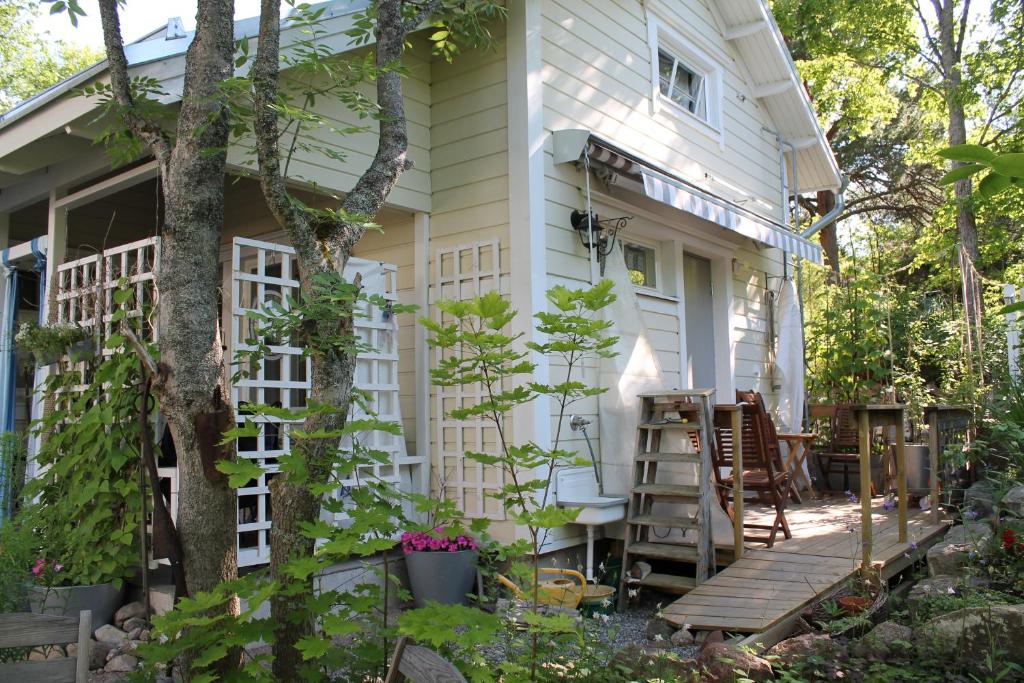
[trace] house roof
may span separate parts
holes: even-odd
[[[795,148],[796,183],[802,192],[837,188],[840,184],[840,170],[816,117],[811,103],[777,25],[764,0],[730,0],[726,2],[711,0],[709,4],[726,39],[733,43],[753,78],[752,93],[769,113],[779,137]],[[0,160],[25,148],[29,143],[42,138],[72,133],[68,125],[90,114],[93,105],[81,101],[37,126],[19,127],[16,136],[11,128],[20,121],[50,105],[56,107],[63,96],[106,72],[108,63],[104,60],[68,78],[0,115]],[[179,22],[172,20],[166,28],[156,29],[124,48],[130,65],[134,69],[151,65],[155,69],[164,61],[168,66],[163,75],[179,82],[184,69],[183,56],[192,40],[193,33],[181,31]],[[340,17],[354,13],[368,4],[368,0],[331,0],[325,3],[325,18]],[[254,37],[258,31],[258,17],[235,21],[235,39]],[[69,145],[50,145],[68,155],[81,147],[81,140]],[[0,165],[0,187],[13,171]],[[172,86],[166,100],[169,104],[181,98]],[[34,154],[28,154],[34,163],[53,163]]]
[[[752,93],[766,109],[775,125],[778,136],[796,148],[797,181],[800,191],[806,192],[823,189],[837,189],[841,183],[841,172],[832,150],[817,119],[813,105],[778,26],[765,0],[711,0],[709,4],[721,25],[722,33],[735,48],[744,62],[753,80]]]

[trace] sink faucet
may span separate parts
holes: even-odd
[[[586,429],[587,425],[591,424],[591,420],[578,415],[571,415],[569,425],[572,431],[580,431],[583,435],[588,448],[595,475],[599,495],[604,495],[603,482],[592,444]]]

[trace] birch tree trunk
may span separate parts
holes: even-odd
[[[131,133],[143,141],[158,161],[166,207],[157,284],[161,363],[153,385],[174,440],[179,470],[177,526],[184,553],[184,572],[190,594],[211,590],[224,581],[237,577],[236,535],[237,500],[225,477],[215,469],[216,459],[232,456],[218,446],[223,430],[233,426],[219,328],[220,278],[219,254],[224,212],[224,188],[228,134],[227,115],[217,97],[219,84],[233,75],[233,0],[199,0],[195,38],[187,51],[182,102],[174,138],[138,113],[122,42],[116,0],[101,0],[99,4],[113,95],[121,107],[124,124]],[[237,666],[238,658],[227,657],[221,662],[223,671]],[[237,615],[237,603],[230,608]]]

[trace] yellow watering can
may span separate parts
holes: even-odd
[[[546,581],[540,581],[538,585],[537,598],[538,604],[575,609],[583,598],[586,588],[586,578],[579,572],[573,570],[556,568],[542,568],[538,571],[543,574],[558,574],[559,578]],[[525,591],[503,575],[497,574],[497,580],[512,591],[516,598],[528,602],[533,602],[533,590]]]

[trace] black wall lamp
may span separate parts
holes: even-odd
[[[570,217],[572,227],[579,235],[582,245],[589,250],[595,250],[601,266],[601,270],[603,275],[605,258],[611,253],[615,245],[618,232],[626,227],[628,221],[632,220],[633,216],[623,216],[605,219],[600,219],[596,213],[587,214],[585,211],[573,210]]]

